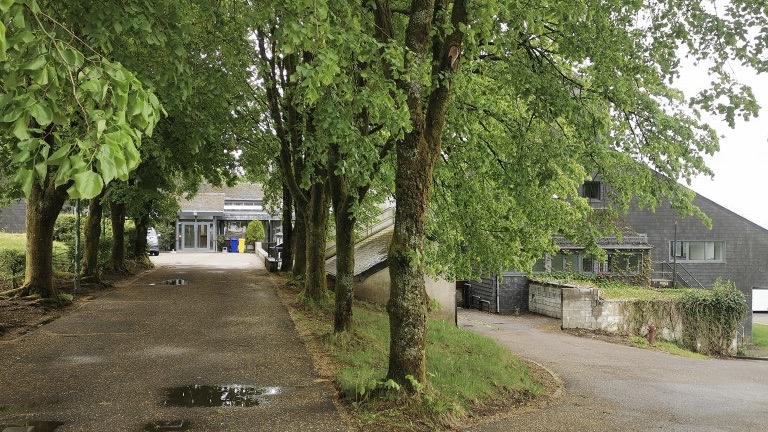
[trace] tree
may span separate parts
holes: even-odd
[[[248,223],[246,231],[246,241],[249,243],[262,242],[265,237],[265,233],[263,225],[261,221],[255,220]]]
[[[52,285],[52,240],[53,224],[66,198],[91,198],[99,194],[105,185],[115,179],[124,179],[139,163],[138,147],[144,134],[150,135],[160,113],[160,103],[152,92],[146,90],[133,73],[120,64],[104,56],[101,45],[93,46],[86,43],[82,35],[72,30],[78,17],[69,15],[65,9],[53,8],[46,2],[16,0],[0,2],[0,10],[3,14],[0,26],[0,81],[4,92],[0,97],[0,119],[4,132],[1,140],[8,146],[12,159],[3,167],[4,177],[13,179],[13,192],[27,196],[27,264],[23,293],[39,293],[43,298],[55,297],[57,293]],[[55,9],[60,15],[51,15]]]
[[[698,119],[698,109],[718,112],[731,122],[737,114],[749,118],[757,112],[750,90],[739,85],[724,67],[729,58],[764,71],[767,61],[761,56],[766,44],[765,12],[756,1],[736,1],[716,11],[699,2],[653,1],[646,4],[622,1],[586,2],[550,2],[520,5],[503,1],[475,4],[458,1],[415,0],[404,10],[376,0],[374,13],[382,41],[398,47],[406,74],[390,75],[408,99],[410,131],[396,144],[397,154],[395,232],[389,258],[392,289],[389,305],[391,339],[388,377],[407,385],[409,376],[418,381],[425,380],[424,343],[426,338],[424,281],[425,261],[438,257],[443,271],[459,273],[480,262],[485,270],[503,263],[529,268],[533,258],[553,247],[549,235],[560,232],[588,243],[601,234],[597,229],[580,234],[576,228],[591,212],[577,194],[577,187],[596,171],[610,184],[617,211],[633,200],[651,207],[666,195],[682,213],[700,213],[675,181],[707,171],[702,156],[717,149],[717,136]],[[692,59],[710,62],[714,85],[687,102],[670,84],[679,73],[678,49],[686,46]],[[449,264],[471,242],[469,258],[459,258],[460,269]],[[451,219],[451,207],[480,211]],[[648,166],[667,176],[656,182]],[[426,230],[429,216],[443,225]],[[432,194],[436,171],[440,196]],[[445,203],[430,209],[431,197]],[[424,239],[429,231],[431,241],[426,251]],[[388,68],[384,63],[381,76],[387,76]],[[456,97],[454,108],[447,102]]]

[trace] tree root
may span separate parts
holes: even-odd
[[[18,287],[20,288],[16,288],[6,291],[0,292],[0,296],[5,297],[12,297],[10,298],[20,297],[25,289],[25,287]]]

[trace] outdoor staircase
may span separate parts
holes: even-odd
[[[658,262],[653,264],[654,270],[651,279],[652,286],[656,288],[699,288],[703,289],[704,287],[681,263],[665,262]]]

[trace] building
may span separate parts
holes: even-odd
[[[255,220],[261,221],[265,230],[265,241],[282,243],[282,222],[280,218],[270,215],[264,208],[264,193],[261,185],[250,183],[240,183],[232,187],[216,187],[206,184],[202,185],[196,195],[189,199],[181,200],[176,223],[176,251],[200,252],[221,250],[220,243],[231,238],[244,238],[248,223]]]
[[[536,264],[532,273],[545,273],[563,271],[595,274],[610,278],[632,279],[640,285],[648,285],[650,281],[656,286],[701,288],[708,289],[719,279],[732,282],[745,295],[748,305],[752,306],[752,290],[768,289],[768,230],[698,194],[693,201],[712,221],[712,230],[708,229],[697,217],[682,217],[666,202],[653,211],[632,206],[621,219],[623,234],[621,244],[614,238],[603,239],[598,243],[608,254],[608,262],[597,262],[580,248],[561,239],[555,239],[562,250],[552,257],[545,257]],[[528,281],[524,272],[502,272],[499,276],[491,275],[480,280],[461,283],[457,288],[461,289],[465,306],[503,313],[511,313],[527,310],[528,292]],[[606,208],[606,185],[596,180],[585,183],[579,192],[596,209]],[[751,336],[751,317],[742,323],[746,337]]]
[[[17,233],[22,233],[26,232],[26,202],[23,200],[18,200],[11,203],[9,206],[0,208],[0,232]]]

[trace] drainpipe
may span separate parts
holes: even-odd
[[[499,290],[500,280],[503,276],[502,275],[502,270],[500,265],[499,269],[499,273],[496,279],[495,288],[496,310],[496,314],[500,313],[499,298],[500,300]]]
[[[677,247],[677,230],[678,224],[676,220],[675,222],[674,230],[673,249],[673,266],[672,285],[672,289],[676,288],[676,278],[677,258],[676,260],[677,255],[676,251]]]

